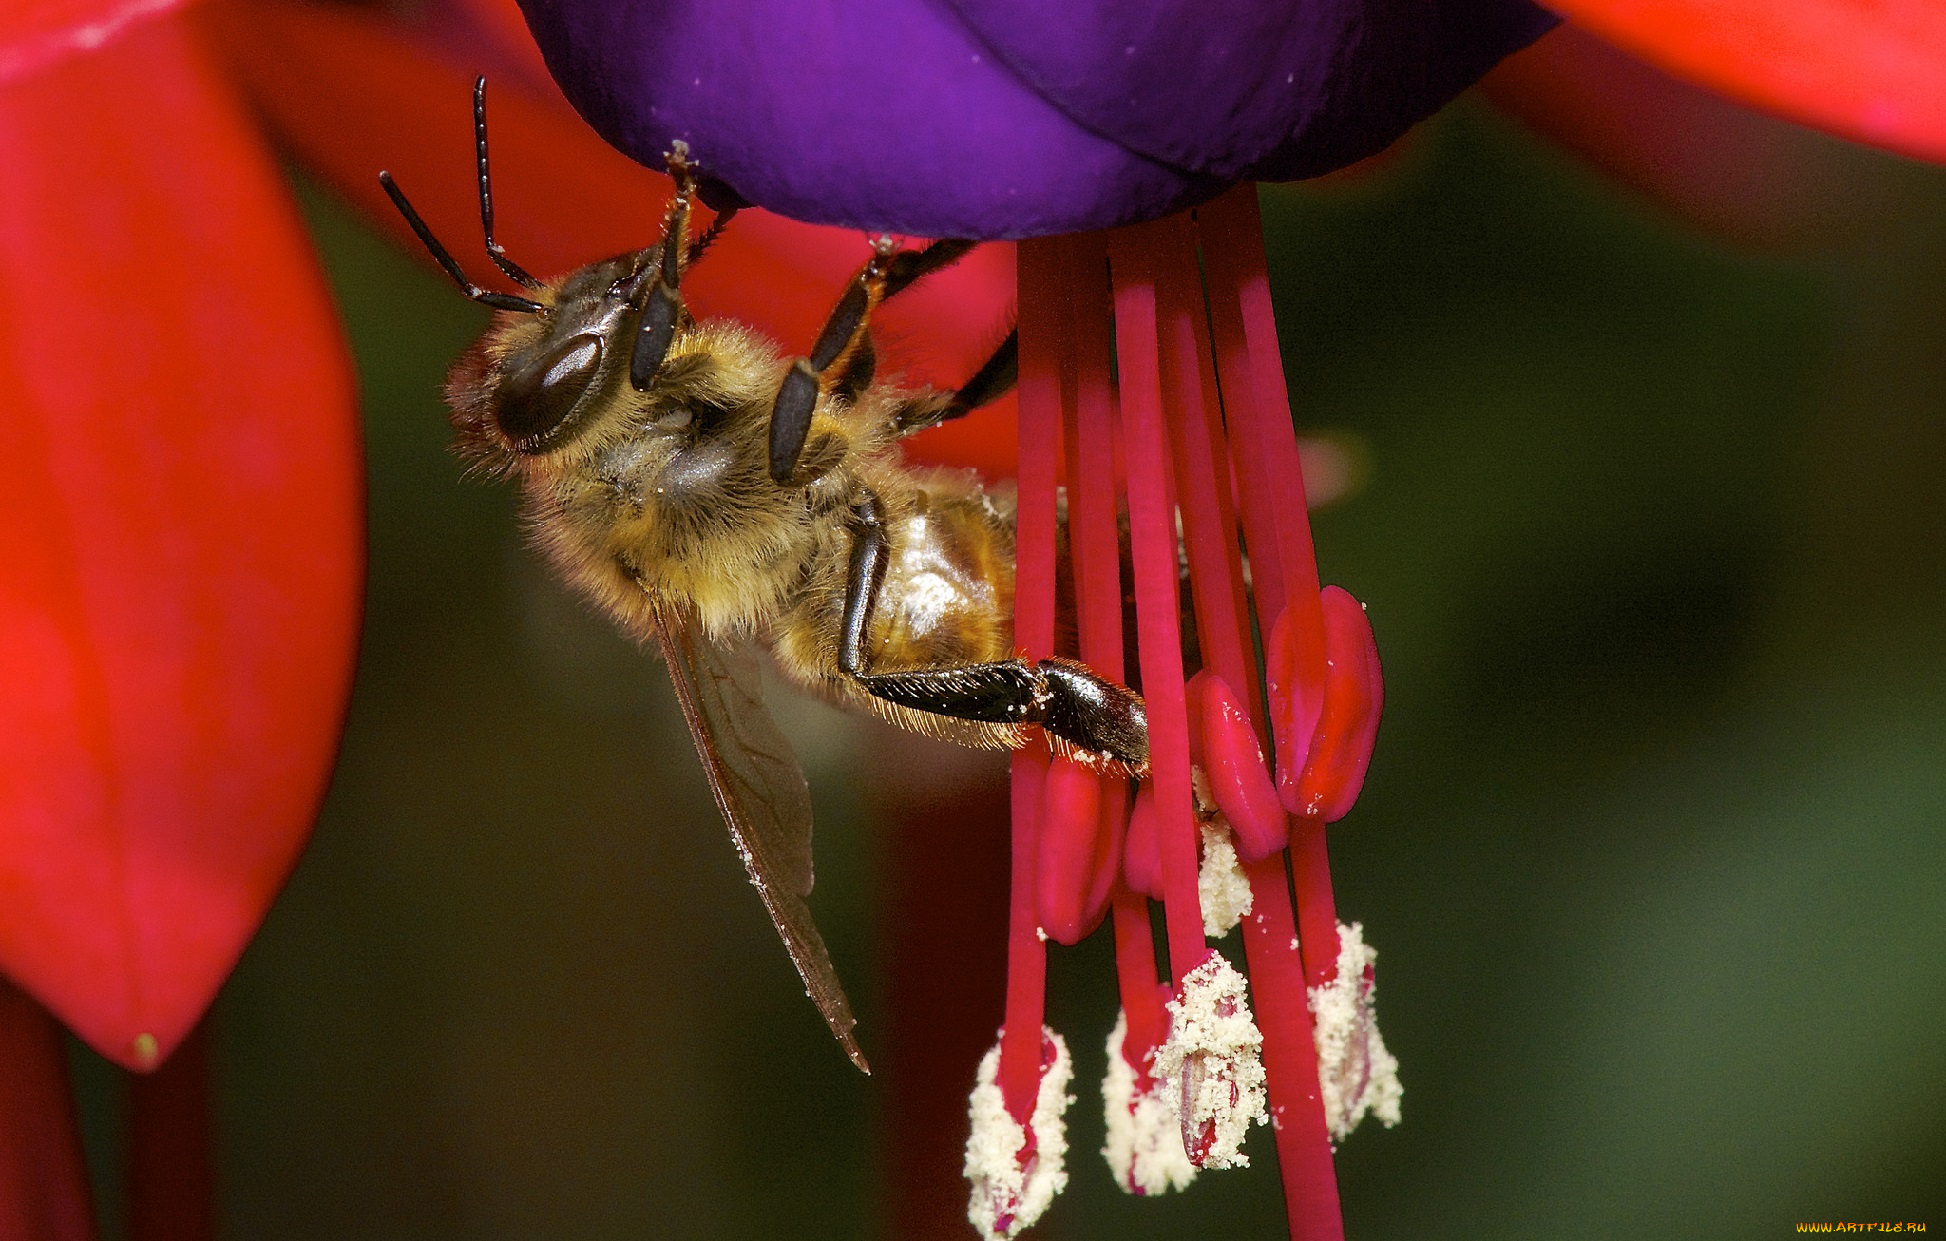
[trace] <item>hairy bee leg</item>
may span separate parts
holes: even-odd
[[[884,297],[891,298],[919,280],[956,262],[972,250],[978,243],[970,239],[949,238],[937,240],[916,251],[902,251],[894,257],[888,272]]]
[[[1147,772],[1149,753],[1145,706],[1139,695],[1077,662],[1061,659],[1017,660],[856,676],[858,683],[877,698],[924,712],[965,720],[1004,725],[1039,725],[1049,736],[1057,750],[1090,766],[1114,768],[1139,777]]]
[[[877,362],[868,335],[869,318],[878,305],[922,278],[960,259],[977,243],[964,239],[943,239],[916,251],[897,250],[891,238],[882,238],[874,245],[874,254],[843,293],[817,337],[809,356],[793,361],[775,398],[770,426],[769,465],[773,481],[788,486],[796,477],[798,463],[819,398],[834,392],[854,394],[868,385]]]
[[[1010,332],[995,352],[965,384],[953,393],[927,392],[899,405],[893,415],[894,433],[904,436],[963,416],[998,399],[1014,387],[1017,379],[1017,332]]]
[[[875,245],[873,257],[846,288],[818,335],[808,358],[794,359],[774,400],[769,430],[768,461],[771,478],[782,486],[792,483],[818,401],[844,378],[845,368],[841,366],[863,343],[871,309],[883,299],[887,273],[893,254],[891,239],[882,237]]]
[[[888,548],[882,509],[878,497],[867,491],[853,508],[855,529],[839,652],[839,669],[873,696],[911,709],[964,720],[1010,726],[1039,725],[1059,749],[1086,763],[1118,767],[1138,776],[1147,770],[1149,751],[1145,706],[1141,697],[1127,687],[1101,677],[1082,663],[1056,658],[1031,662],[1021,659],[873,674],[865,670],[865,644],[870,620],[886,570]]]
[[[696,263],[703,254],[721,235],[729,223],[742,208],[742,204],[732,203],[718,210],[710,225],[692,241],[683,260],[684,268]]]
[[[658,263],[638,274],[624,293],[631,296],[642,279],[653,277],[654,282],[638,326],[631,352],[629,378],[636,391],[647,390],[664,360],[685,311],[677,289],[688,259],[688,226],[692,200],[698,187],[694,167],[689,161],[687,143],[674,141],[666,162],[676,190],[666,213]]]

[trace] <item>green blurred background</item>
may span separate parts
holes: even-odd
[[[1355,1133],[1338,1161],[1353,1238],[1773,1238],[1807,1220],[1946,1222],[1946,174],[1809,138],[1846,198],[1816,242],[1754,250],[1708,236],[1470,102],[1433,122],[1392,165],[1360,183],[1266,191],[1274,287],[1299,425],[1343,436],[1366,466],[1362,489],[1316,518],[1321,565],[1369,605],[1386,666],[1388,713],[1363,801],[1332,837],[1340,909],[1380,949],[1381,1020],[1406,1082],[1404,1125]],[[558,589],[522,544],[509,491],[465,479],[447,449],[439,382],[485,316],[318,191],[303,192],[362,368],[370,456],[372,579],[360,677],[337,777],[314,844],[218,1006],[224,1216],[230,1238],[433,1240],[918,1237],[932,1226],[890,1218],[885,1124],[899,1075],[859,1078],[829,1043],[727,845],[659,668]],[[1281,1236],[1281,1207],[1266,1133],[1249,1171],[1206,1175],[1180,1199],[1125,1199],[1099,1162],[1101,1043],[1114,1016],[1111,958],[1100,937],[1053,960],[1051,1015],[1078,1058],[1069,1188],[1036,1234],[1050,1239]],[[802,740],[820,814],[818,916],[860,1009],[868,1053],[892,1022],[874,966],[902,936],[885,824],[867,810],[927,758],[889,757],[883,732],[813,708],[779,706]],[[84,1062],[99,1150],[114,1126],[105,1069]]]

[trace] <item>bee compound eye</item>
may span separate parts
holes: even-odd
[[[582,333],[523,360],[505,373],[499,386],[495,417],[502,431],[520,451],[531,452],[546,449],[564,428],[572,411],[598,372],[603,354],[603,342],[599,336]]]

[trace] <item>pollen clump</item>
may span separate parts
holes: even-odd
[[[1043,1026],[1044,1064],[1029,1129],[1024,1129],[1008,1111],[998,1080],[1000,1049],[998,1042],[981,1061],[969,1104],[970,1133],[965,1150],[964,1174],[972,1185],[967,1218],[982,1237],[1010,1239],[1034,1223],[1067,1184],[1064,1110],[1075,1099],[1066,1092],[1072,1077],[1072,1060],[1062,1037]]]
[[[1199,897],[1204,920],[1205,934],[1212,938],[1225,937],[1252,908],[1253,894],[1237,855],[1227,821],[1219,815],[1201,824],[1202,850],[1198,881]]]
[[[1186,1188],[1198,1171],[1189,1161],[1182,1142],[1180,1125],[1166,1098],[1165,1080],[1136,1072],[1122,1052],[1127,1033],[1126,1013],[1118,1011],[1117,1022],[1107,1042],[1108,1068],[1102,1086],[1107,1137],[1102,1153],[1118,1185],[1126,1192],[1138,1195],[1153,1195]]]
[[[1177,1083],[1163,1092],[1179,1123],[1185,1151],[1194,1165],[1220,1168],[1249,1166],[1241,1148],[1251,1124],[1267,1124],[1265,1072],[1261,1059],[1262,1037],[1248,1005],[1246,980],[1223,956],[1214,953],[1183,978],[1180,997],[1167,1005],[1172,1018],[1170,1035],[1156,1053],[1154,1074],[1160,1081]]]
[[[1341,1142],[1368,1113],[1390,1128],[1400,1122],[1402,1090],[1397,1059],[1386,1048],[1377,1026],[1374,1008],[1376,951],[1363,943],[1361,923],[1338,926],[1340,948],[1336,976],[1331,981],[1308,990],[1308,1004],[1312,1013],[1327,1131],[1334,1143]]]

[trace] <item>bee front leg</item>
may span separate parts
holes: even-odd
[[[626,295],[632,298],[642,279],[654,280],[642,312],[631,351],[629,378],[636,391],[647,391],[660,369],[685,312],[678,288],[685,266],[717,232],[715,225],[693,252],[689,249],[688,228],[691,205],[698,185],[686,144],[677,140],[666,160],[676,189],[667,211],[657,263],[632,279]],[[717,225],[727,222],[727,215],[718,217]]]
[[[867,491],[852,510],[855,529],[839,651],[839,669],[874,697],[922,712],[1008,727],[1040,726],[1058,751],[1092,766],[1119,769],[1138,776],[1147,773],[1149,751],[1145,706],[1140,696],[1125,686],[1100,676],[1081,663],[1057,658],[1032,661],[1017,659],[874,674],[865,669],[865,646],[871,618],[886,571],[888,544],[880,501]]]

